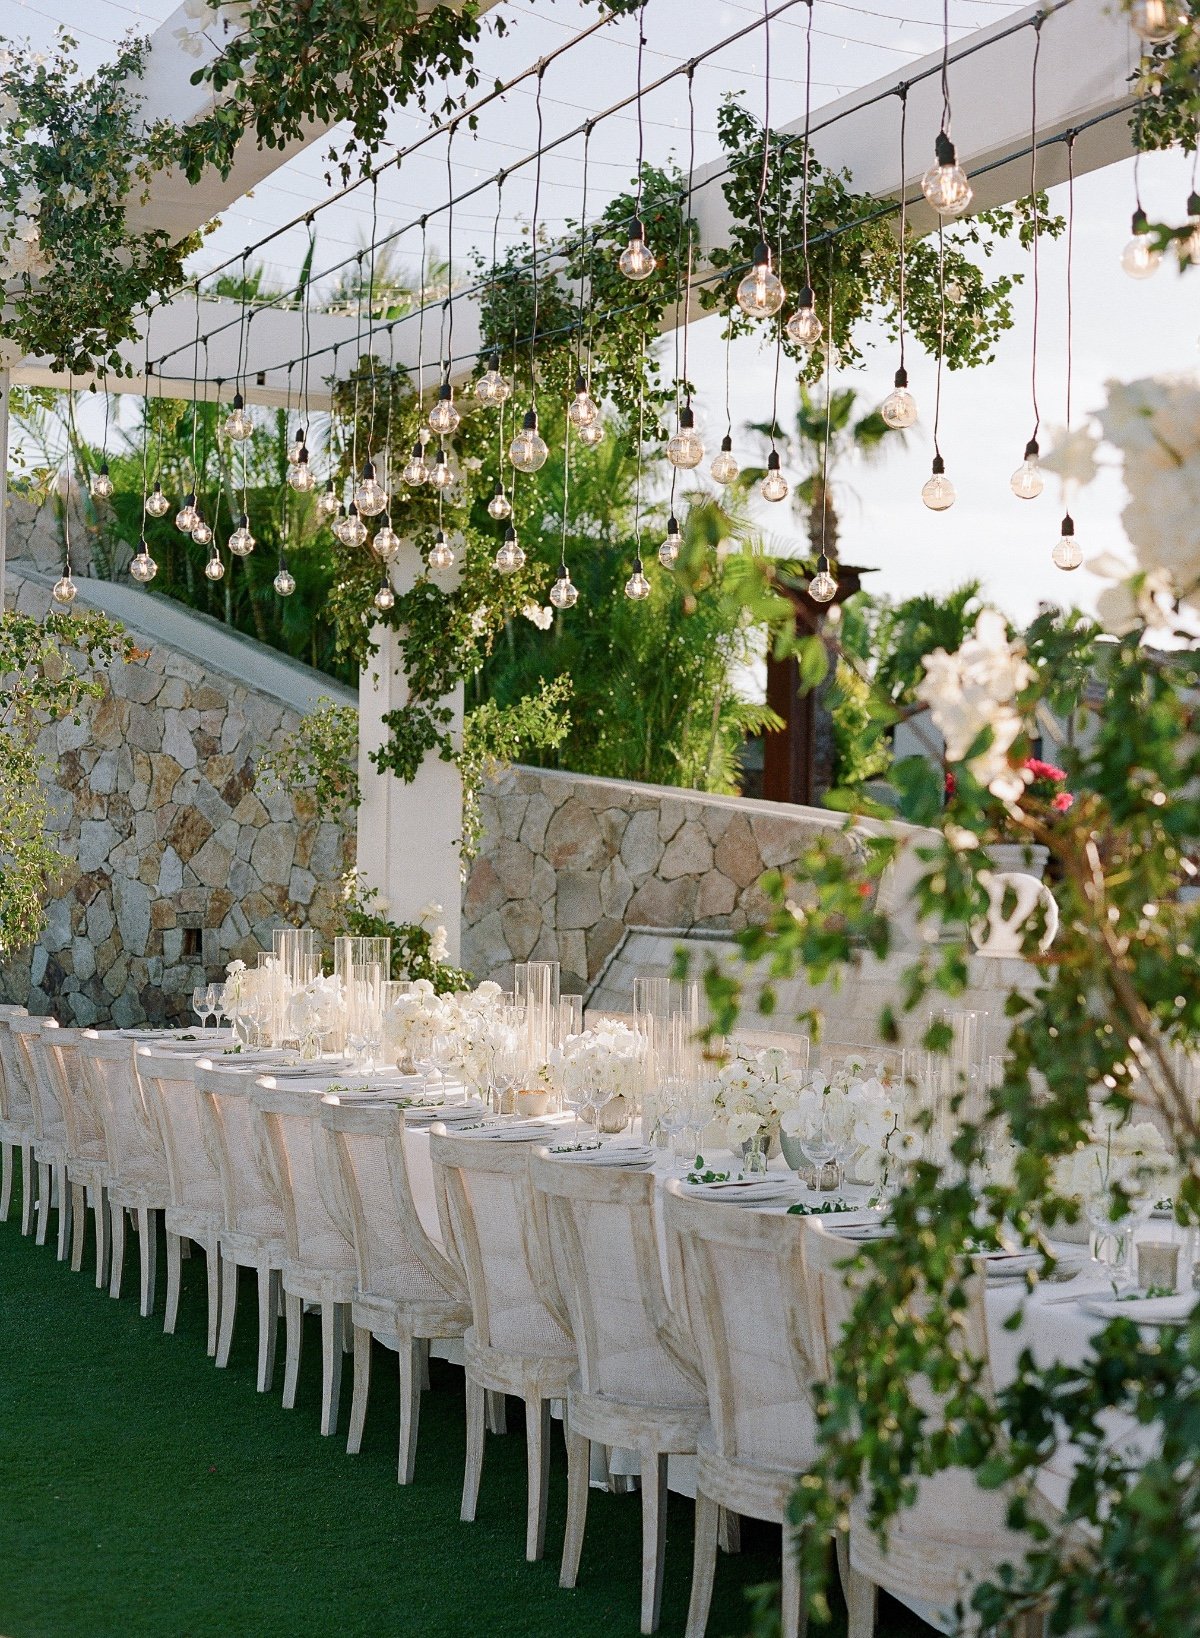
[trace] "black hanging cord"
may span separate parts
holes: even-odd
[[[536,378],[536,350],[539,308],[538,247],[543,124],[542,97],[544,74],[544,66],[537,76],[535,102],[537,125],[537,159],[535,169],[535,183],[533,213],[531,226],[533,297],[530,343],[531,407],[536,414],[537,383]]]
[[[760,242],[765,243],[764,206],[768,182],[771,138],[770,115],[771,64],[770,57],[770,0],[763,0],[764,58],[764,99],[762,164],[756,203],[756,215]],[[688,81],[690,90],[695,66],[694,61],[688,68]]]
[[[805,289],[811,289],[811,275],[809,259],[809,208],[812,57],[813,0],[807,0],[807,15],[805,45],[805,107],[803,145],[802,197],[802,231]]]
[[[938,229],[938,279],[939,301],[939,342],[936,372],[935,403],[933,430],[934,452],[939,471],[942,458],[939,439],[942,378],[945,349],[945,278],[944,255],[944,228],[942,220],[939,216]]]
[[[1042,39],[1042,16],[1035,20],[1035,45],[1032,64],[1031,89],[1030,196],[1033,219],[1032,266],[1033,297],[1032,308],[1031,365],[1031,390],[1034,419],[1033,431],[1027,447],[1027,456],[1036,455],[1041,416],[1038,395],[1038,355],[1040,308],[1040,282],[1039,249],[1040,225],[1037,178],[1038,69]]]
[[[452,126],[448,134],[446,148],[446,166],[448,187],[447,240],[447,290],[448,310],[444,383],[449,384],[453,356],[454,313],[453,298],[453,233],[454,229],[453,208],[453,192],[452,147],[455,128]]]
[[[643,125],[643,55],[646,42],[644,25],[646,0],[641,0],[638,12],[638,41],[636,59],[636,106],[638,141],[637,155],[635,217],[640,217],[643,193],[644,130]]]
[[[900,228],[899,251],[899,366],[906,379],[905,350],[907,231],[906,140],[909,85],[904,83],[897,88],[901,103],[900,134]]]

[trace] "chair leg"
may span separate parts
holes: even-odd
[[[492,1434],[503,1435],[507,1433],[506,1412],[506,1394],[498,1391],[486,1391],[486,1402],[487,1431]]]
[[[257,1270],[258,1302],[258,1352],[256,1386],[259,1392],[269,1391],[273,1378],[277,1336],[279,1303],[281,1288],[280,1272],[261,1265]],[[297,1371],[299,1341],[297,1336]]]
[[[461,1521],[474,1522],[484,1456],[485,1390],[468,1375],[465,1381],[467,1433],[464,1485],[460,1516]]]
[[[283,1296],[285,1323],[285,1370],[282,1403],[284,1409],[294,1409],[296,1399],[303,1341],[303,1299],[285,1291]]]
[[[180,1236],[168,1230],[166,1236],[167,1258],[167,1283],[164,1334],[173,1334],[175,1330],[181,1287],[181,1261],[182,1245]]]
[[[727,1554],[736,1554],[741,1552],[740,1516],[732,1510],[722,1507],[719,1512],[718,1545],[721,1551]]]
[[[372,1337],[369,1328],[354,1326],[353,1331],[353,1379],[351,1413],[347,1442],[347,1454],[360,1454],[369,1394],[371,1363],[371,1351]]]
[[[111,1250],[110,1230],[111,1224],[111,1208],[107,1192],[102,1186],[95,1190],[93,1201],[96,1247],[96,1289],[103,1289],[107,1280]]]
[[[112,1235],[109,1294],[112,1299],[120,1299],[124,1265],[126,1228],[126,1212],[124,1207],[110,1202],[110,1211]]]
[[[667,1509],[667,1457],[666,1453],[644,1451],[641,1456],[642,1526],[641,1632],[648,1635],[657,1631],[660,1616],[666,1537]]]
[[[342,1344],[344,1305],[331,1300],[321,1304],[322,1364],[322,1401],[320,1430],[323,1437],[336,1433],[339,1412],[343,1348]]]
[[[226,1368],[229,1360],[236,1314],[238,1278],[238,1266],[232,1257],[222,1256],[221,1261],[221,1288],[219,1333],[215,1363],[218,1368]]]
[[[36,1198],[35,1167],[31,1144],[25,1140],[21,1145],[22,1210],[21,1217],[21,1234],[27,1236],[33,1232]]]
[[[14,1146],[5,1140],[0,1146],[0,1221],[7,1221],[11,1203],[14,1155]]]
[[[550,1452],[550,1400],[538,1397],[525,1399],[528,1492],[526,1558],[530,1562],[539,1561],[543,1555],[546,1519]]]
[[[805,1638],[807,1630],[807,1607],[804,1602],[798,1555],[798,1545],[789,1526],[785,1522],[783,1529],[781,1606],[781,1638]]]
[[[49,1164],[39,1161],[37,1165],[38,1177],[37,1221],[36,1244],[42,1246],[46,1244],[51,1203],[51,1186],[50,1182],[51,1172]]]
[[[561,1588],[574,1588],[577,1581],[586,1526],[590,1473],[591,1441],[571,1428],[569,1417],[565,1425],[568,1472],[567,1510],[562,1560],[559,1584]]]
[[[420,1359],[420,1388],[422,1392],[430,1391],[431,1386],[429,1368],[430,1352],[428,1339],[419,1339]]]
[[[221,1298],[221,1260],[218,1242],[214,1236],[206,1242],[207,1304],[208,1323],[207,1328],[206,1351],[209,1357],[214,1357],[218,1346]]]
[[[686,1629],[686,1638],[704,1638],[711,1601],[716,1562],[719,1507],[716,1503],[697,1490],[695,1512],[695,1532],[693,1574]]]
[[[405,1486],[413,1481],[417,1443],[422,1386],[421,1375],[422,1353],[421,1342],[411,1337],[407,1343],[402,1342],[399,1353],[400,1397],[400,1419],[398,1469],[398,1483]]]
[[[71,1271],[76,1273],[81,1271],[82,1266],[86,1228],[86,1191],[83,1185],[71,1182],[70,1187],[71,1213]]]
[[[139,1241],[140,1295],[140,1312],[142,1317],[148,1317],[153,1311],[156,1293],[157,1211],[153,1208],[139,1207],[137,1213]]]
[[[73,1187],[68,1180],[65,1161],[61,1161],[54,1167],[58,1212],[57,1261],[67,1261],[70,1252],[72,1221]]]
[[[837,1536],[837,1554],[840,1578],[848,1613],[847,1638],[874,1638],[878,1589],[870,1579],[853,1568],[850,1562],[848,1539],[844,1534]]]

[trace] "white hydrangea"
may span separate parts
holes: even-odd
[[[932,719],[945,739],[947,757],[961,763],[983,730],[991,729],[991,745],[967,764],[975,778],[1003,801],[1017,802],[1024,788],[1024,772],[1009,765],[1008,752],[1022,731],[1023,721],[1015,701],[1033,679],[1033,671],[1019,646],[1009,643],[1004,619],[997,611],[986,609],[980,613],[974,633],[953,655],[941,648],[924,657],[926,676],[916,690],[917,697],[929,706]]]

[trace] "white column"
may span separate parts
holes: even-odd
[[[422,909],[431,902],[439,903],[448,937],[450,962],[458,963],[460,946],[461,882],[458,843],[462,830],[461,782],[457,766],[428,754],[413,783],[404,783],[391,773],[381,773],[370,759],[371,753],[385,743],[389,733],[382,721],[383,714],[406,705],[409,697],[396,633],[378,626],[373,633],[379,650],[359,679],[359,770],[362,798],[358,814],[357,863],[365,881],[386,899],[388,919],[396,922],[419,921]],[[399,591],[410,587],[419,572],[418,552],[407,545],[392,575]],[[456,748],[461,740],[463,693],[461,685],[441,702],[454,712],[450,729]]]

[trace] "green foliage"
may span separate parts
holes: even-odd
[[[475,856],[483,829],[480,799],[484,782],[494,777],[506,764],[532,750],[557,750],[572,727],[568,706],[572,690],[570,677],[562,676],[552,681],[542,680],[537,690],[505,707],[494,700],[485,700],[465,717],[461,751],[455,759],[462,779],[463,833],[459,848],[465,864]]]
[[[358,736],[358,711],[353,707],[322,699],[316,710],[302,718],[296,729],[286,736],[279,747],[259,754],[255,772],[280,789],[311,788],[319,811],[326,817],[338,817],[357,807],[361,796],[357,768]]]
[[[439,930],[419,923],[394,923],[383,912],[378,891],[365,885],[352,870],[344,879],[339,933],[356,937],[378,937],[391,939],[391,979],[398,981],[427,980],[439,995],[471,987],[472,979],[469,973],[444,961],[440,952]]]

